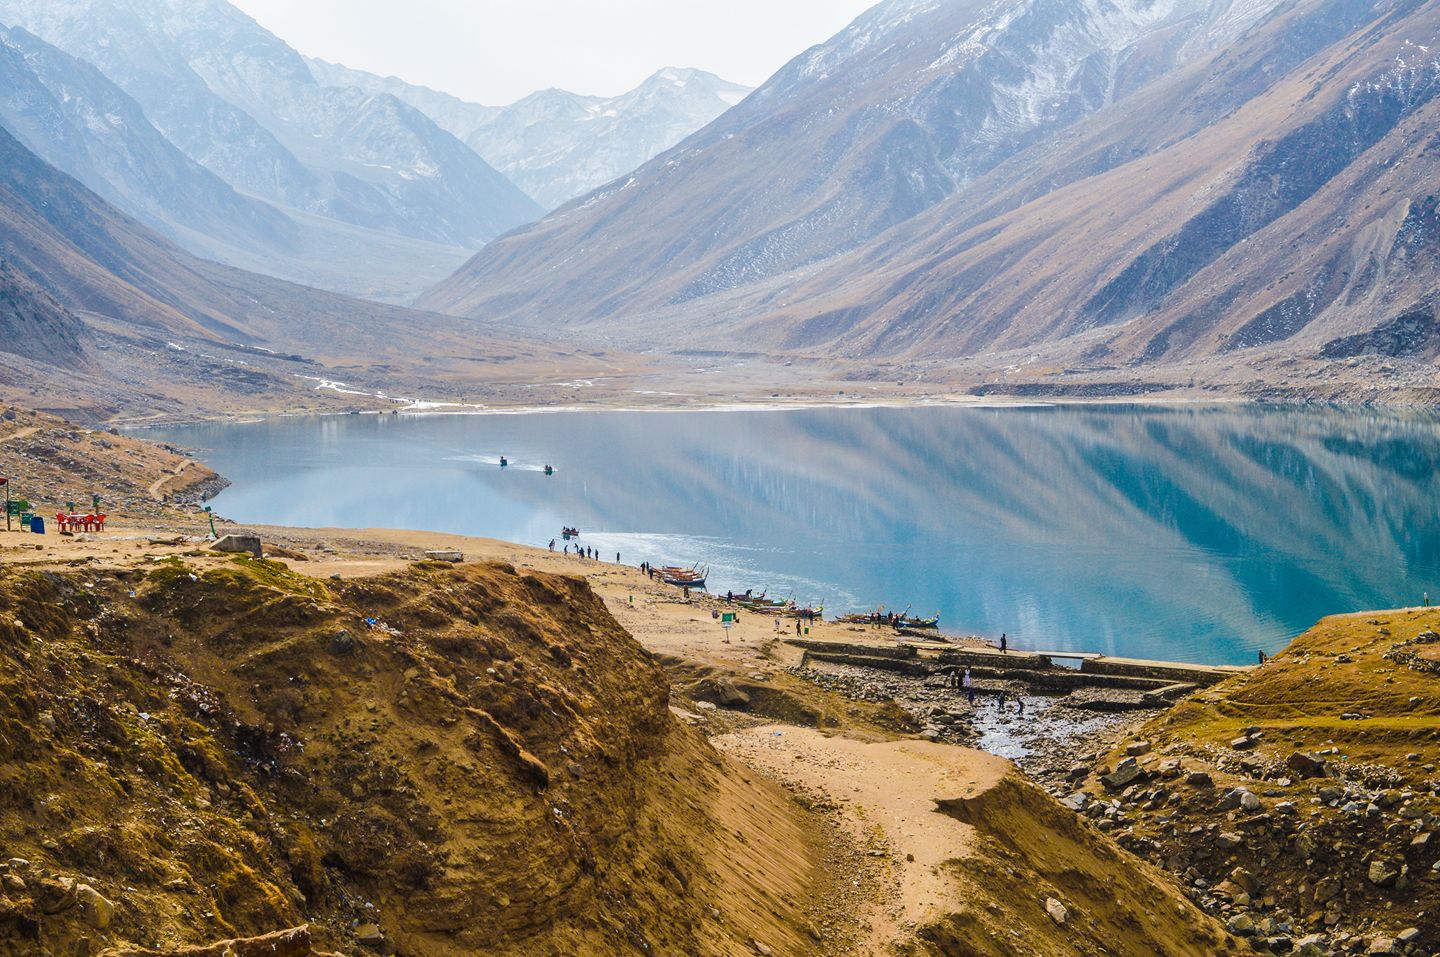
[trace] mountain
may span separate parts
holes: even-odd
[[[207,409],[241,410],[267,406],[316,407],[315,388],[341,400],[337,379],[369,396],[400,388],[414,394],[474,384],[478,367],[493,381],[500,363],[537,354],[527,339],[479,327],[475,323],[349,298],[220,265],[189,254],[114,207],[73,178],[48,165],[0,127],[0,332],[0,395],[20,395],[91,418],[100,412],[193,413]],[[548,362],[555,352],[542,348],[540,358]]]
[[[149,123],[139,105],[90,65],[68,55],[19,28],[0,29],[0,120],[46,161],[72,172],[91,188],[154,227],[176,236],[183,228],[215,236],[228,235],[235,240],[295,249],[296,227],[290,219],[271,206],[244,196],[178,150]]]
[[[1261,346],[1305,349],[1320,357],[1436,348],[1427,288],[1434,288],[1435,158],[1426,131],[1439,68],[1430,52],[1440,28],[1436,6],[1407,0],[1177,0],[1165,3],[1035,0],[999,7],[961,1],[893,0],[873,9],[837,37],[797,58],[734,110],[633,174],[492,245],[419,301],[429,308],[518,322],[583,325],[600,334],[685,345],[717,341],[828,356],[1026,359],[1036,348],[1063,363],[1241,361],[1236,351]]]
[[[586,96],[555,89],[538,92],[504,108],[476,105],[433,90],[314,59],[308,61],[319,83],[357,87],[372,93],[392,95],[421,111],[472,148],[549,210],[631,171],[709,123],[752,91],[702,70],[669,68],[659,71],[635,89],[613,98]]]
[[[264,212],[246,207],[272,230],[284,230],[282,213],[291,215],[292,242],[310,262],[330,257],[337,284],[363,284],[375,252],[383,270],[387,250],[406,263],[453,262],[446,251],[476,247],[539,214],[539,208],[501,174],[420,112],[390,96],[318,84],[301,56],[224,0],[86,0],[58,5],[45,0],[0,0],[0,21],[18,25],[100,71],[138,105],[147,122],[140,124],[128,102],[121,104],[126,127],[152,125],[183,154],[237,192],[281,208]],[[105,104],[120,102],[72,64],[33,54],[33,42],[25,51],[50,90],[66,84],[76,86],[93,118],[106,118]],[[219,243],[202,229],[173,235],[199,253],[241,262],[249,242]],[[183,164],[155,147],[150,152],[164,160],[143,173],[157,182],[175,181],[178,196],[196,180],[193,169],[174,181]],[[191,227],[181,202],[158,218]],[[150,221],[148,204],[121,203]],[[59,163],[90,183],[89,169]],[[273,243],[263,244],[278,259],[288,254]],[[113,176],[93,185],[114,188]],[[134,200],[134,189],[112,198]],[[241,222],[233,224],[238,239],[245,236]]]

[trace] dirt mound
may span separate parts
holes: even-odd
[[[168,559],[149,568],[54,572],[0,568],[0,858],[12,858],[0,878],[0,951],[59,955],[114,946],[160,949],[259,935],[310,922],[317,949],[443,957],[476,954],[737,953],[753,939],[769,940],[777,953],[803,952],[811,841],[780,789],[738,774],[693,732],[670,719],[664,673],[616,623],[583,582],[492,565],[421,564],[388,576],[339,582],[301,577],[277,563],[241,557],[219,564]]]
[[[1066,955],[1194,955],[1198,957],[1241,952],[1237,943],[1186,899],[1162,872],[1127,855],[1013,769],[1000,783],[969,798],[938,801],[939,809],[975,829],[979,838],[965,855],[947,864],[960,882],[974,890],[966,899],[990,904],[959,910],[923,929],[921,935],[932,953],[949,957],[1007,957],[1019,953]]]

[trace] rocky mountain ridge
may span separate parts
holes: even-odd
[[[798,58],[719,122],[637,171],[632,182],[606,189],[494,244],[421,300],[427,307],[518,322],[566,323],[614,341],[661,342],[673,348],[712,348],[721,341],[797,356],[966,361],[983,377],[1044,369],[1122,374],[1131,363],[1204,371],[1301,353],[1320,363],[1373,352],[1422,361],[1435,352],[1427,182],[1433,161],[1425,141],[1437,24],[1432,5],[1389,0],[1105,5],[1043,0],[1005,9],[961,2],[881,4],[829,43]]]
[[[393,95],[419,110],[466,143],[548,210],[625,175],[707,124],[748,95],[750,88],[730,83],[704,70],[665,68],[633,90],[614,97],[586,96],[558,89],[541,90],[506,107],[481,106],[426,88],[315,59],[307,60],[319,82]]]
[[[300,270],[284,273],[285,259],[301,247],[301,260],[323,283],[364,292],[371,261],[402,260],[412,282],[426,271],[451,266],[458,249],[471,249],[540,213],[539,208],[501,174],[419,112],[392,97],[317,84],[300,55],[224,0],[96,0],[60,5],[34,0],[8,0],[0,6],[0,22],[20,27],[94,67],[143,110],[145,122],[131,115],[134,128],[151,125],[183,154],[237,192],[275,206],[246,202],[250,214],[265,216],[271,233],[289,228],[288,236],[255,235],[237,215],[221,221],[237,232],[229,244],[211,228],[173,235],[195,251],[249,267],[261,261],[292,278],[309,278]],[[189,227],[182,210],[195,192],[193,169],[173,187],[178,195],[165,216]],[[91,83],[86,108],[103,117],[101,98]],[[85,166],[63,164],[69,172],[88,180]],[[51,70],[51,87],[68,81]],[[152,169],[145,174],[162,181],[170,176]]]

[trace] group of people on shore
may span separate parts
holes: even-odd
[[[966,695],[969,705],[975,707],[977,694],[969,666],[962,667],[952,667],[944,672],[946,680],[946,687],[952,690],[962,691]],[[999,691],[996,701],[996,709],[1004,712],[1008,703],[1008,690],[1002,686]],[[1025,713],[1025,701],[1023,696],[1017,694],[1015,697],[1017,705],[1017,714],[1023,717]]]
[[[577,543],[574,547],[573,553],[576,557],[586,560],[601,560],[598,551],[592,547],[582,546]],[[572,554],[571,546],[567,541],[562,550],[567,556]],[[551,539],[548,546],[550,552],[555,552],[557,543],[555,539]],[[615,564],[621,564],[621,554],[616,552]],[[645,566],[641,565],[642,571]]]

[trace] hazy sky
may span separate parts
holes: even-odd
[[[477,102],[502,106],[540,88],[559,87],[581,93],[609,95],[625,91],[664,66],[698,67],[748,85],[758,85],[796,54],[836,33],[876,0],[231,0],[269,30],[305,54],[440,89]]]

